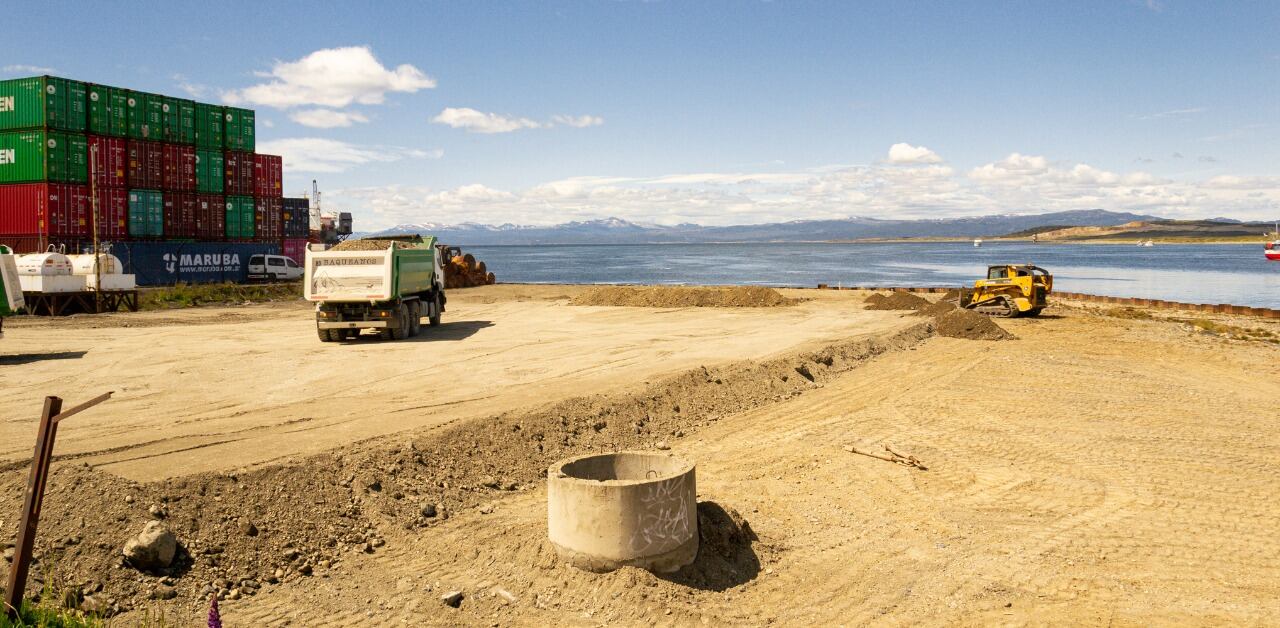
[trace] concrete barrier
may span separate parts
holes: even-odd
[[[627,565],[659,572],[672,572],[694,561],[698,548],[695,464],[673,455],[644,452],[618,452],[574,457],[557,462],[548,468],[548,535],[560,558],[579,568],[595,572],[608,572]]]

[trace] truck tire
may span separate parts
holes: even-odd
[[[433,302],[431,311],[432,313],[429,319],[429,326],[434,327],[439,326],[441,322],[441,315],[442,305],[440,296],[438,294],[433,298]]]
[[[321,342],[331,342],[335,340],[335,338],[330,332],[331,330],[317,328],[318,336]]]
[[[410,322],[409,337],[417,337],[421,331],[422,301],[413,301],[410,305]]]
[[[409,317],[410,313],[410,309],[407,304],[401,303],[398,309],[397,326],[392,329],[392,340],[399,340],[405,339],[409,335],[410,325]]]

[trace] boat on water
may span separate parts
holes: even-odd
[[[1142,241],[1138,243],[1138,246],[1143,247],[1154,247],[1154,241],[1149,239],[1148,240]]]
[[[1280,261],[1280,222],[1277,222],[1276,231],[1272,235],[1273,239],[1264,244],[1264,254],[1267,259],[1273,261]]]
[[[973,246],[976,247],[981,247],[982,243],[982,239],[980,238],[975,238],[973,241]]]

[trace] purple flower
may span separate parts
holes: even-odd
[[[211,603],[208,616],[207,628],[222,628],[222,624],[219,613],[216,594],[211,597]]]

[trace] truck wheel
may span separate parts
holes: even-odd
[[[438,295],[434,297],[432,310],[432,314],[429,319],[430,326],[435,327],[440,325],[441,321],[441,314],[442,306],[440,297]]]
[[[422,301],[415,301],[410,304],[410,324],[409,337],[415,337],[419,335],[421,330]]]
[[[323,329],[317,328],[318,336],[321,342],[331,342],[336,339],[330,334],[330,330]]]
[[[398,309],[398,325],[392,329],[392,340],[401,340],[409,336],[410,323],[409,319],[410,311],[408,305],[401,303]]]

